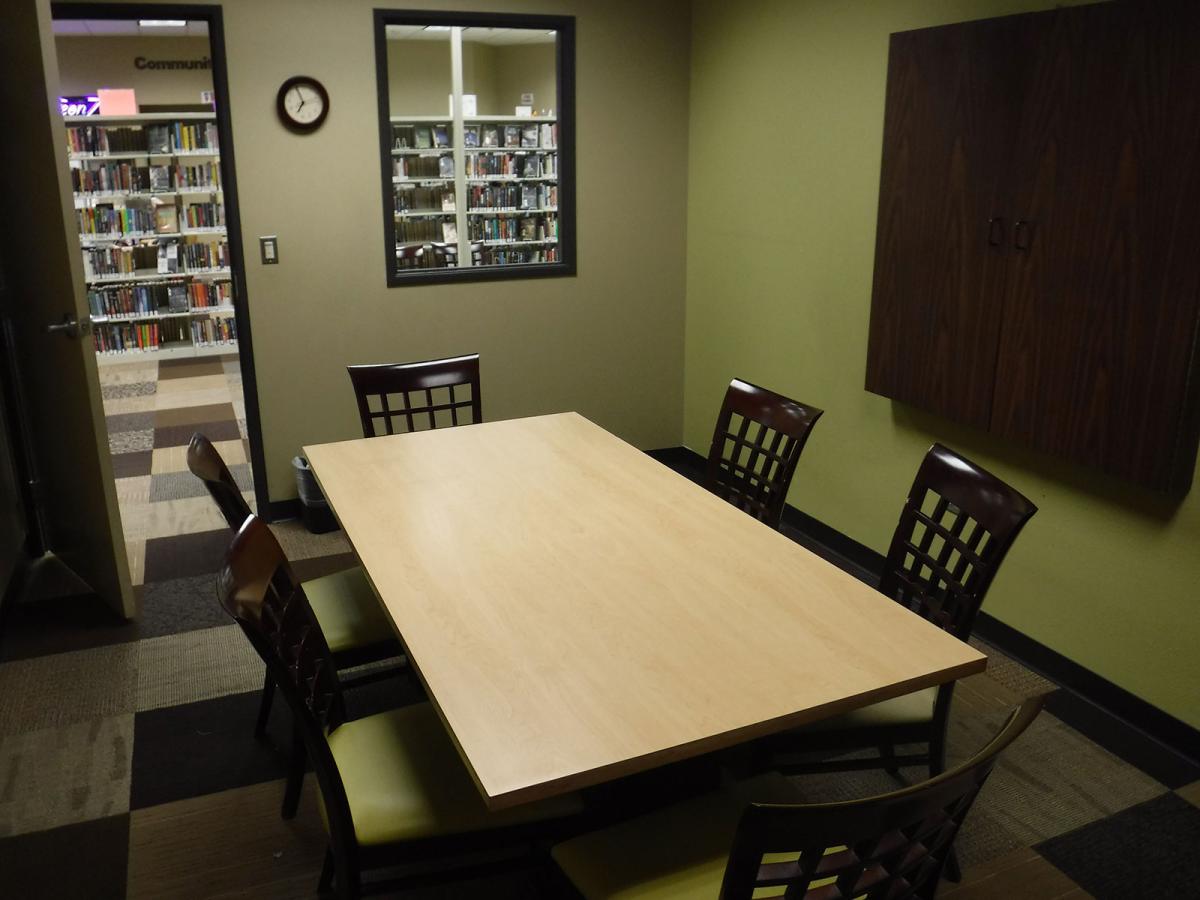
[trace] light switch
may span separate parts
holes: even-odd
[[[271,264],[278,264],[278,241],[277,236],[272,235],[270,236],[260,236],[260,243],[261,261],[263,265]]]

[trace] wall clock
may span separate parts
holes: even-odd
[[[309,76],[293,76],[282,83],[277,95],[277,113],[281,121],[288,129],[301,134],[307,134],[316,131],[324,122],[329,112],[330,102],[328,93],[320,82]]]

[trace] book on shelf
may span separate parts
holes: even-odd
[[[442,238],[444,242],[451,243],[456,243],[458,239],[456,224],[454,221],[446,221],[442,223]]]
[[[532,218],[520,218],[519,240],[534,240],[538,239],[538,223],[536,219]]]
[[[448,148],[451,146],[450,141],[450,134],[448,126],[444,124],[438,124],[433,126],[432,132],[433,138],[433,146],[436,148]]]
[[[174,242],[160,244],[158,251],[157,272],[160,274],[173,274],[179,272],[179,245]]]
[[[473,148],[480,146],[480,131],[478,126],[464,126],[464,147]]]
[[[148,167],[148,176],[149,186],[151,191],[167,191],[171,189],[171,171],[169,166],[163,165],[152,165]]]
[[[499,129],[497,125],[484,125],[482,128],[482,146],[486,148],[494,148],[500,146]]]
[[[147,127],[146,132],[147,151],[157,153],[168,153],[171,149],[171,131],[169,126],[165,124],[152,124]]]
[[[521,133],[520,146],[523,148],[537,148],[539,145],[539,129],[536,123],[521,125]]]
[[[439,156],[439,174],[441,177],[454,178],[454,160],[453,156],[448,155]]]
[[[159,234],[175,234],[179,233],[178,211],[176,206],[172,203],[168,204],[164,203],[154,207],[154,231]]]
[[[520,127],[515,125],[504,125],[504,147],[509,148],[520,147]]]
[[[167,286],[168,308],[171,312],[186,312],[189,308],[189,302],[187,286],[182,283],[176,283]]]
[[[392,144],[392,149],[409,149],[415,147],[415,138],[413,126],[393,126],[392,131],[392,135],[393,139]]]
[[[418,149],[431,149],[433,145],[432,132],[428,126],[414,126],[414,146]]]
[[[441,197],[441,208],[443,212],[455,212],[456,210],[454,193],[450,191],[443,191]]]

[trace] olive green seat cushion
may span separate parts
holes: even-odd
[[[797,789],[778,773],[769,773],[649,814],[566,841],[554,847],[551,854],[558,866],[587,900],[715,900],[719,894],[729,852],[740,817],[751,802],[801,803]]]
[[[372,589],[362,568],[357,566],[301,583],[305,593],[333,654],[395,639],[387,616]]]
[[[490,813],[433,706],[425,702],[344,723],[328,736],[328,743],[344,785],[359,845],[371,846],[533,822],[578,813],[583,807],[576,794]]]

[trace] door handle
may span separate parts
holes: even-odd
[[[997,247],[1002,245],[1004,241],[1004,221],[1003,217],[991,217],[988,221],[988,242],[989,246]]]
[[[47,325],[44,330],[49,334],[62,334],[68,338],[79,339],[90,330],[91,323],[90,316],[85,316],[82,322],[69,313],[65,313],[61,322]]]
[[[1019,251],[1028,252],[1031,245],[1033,226],[1033,222],[1026,220],[1017,220],[1014,226],[1014,248]]]

